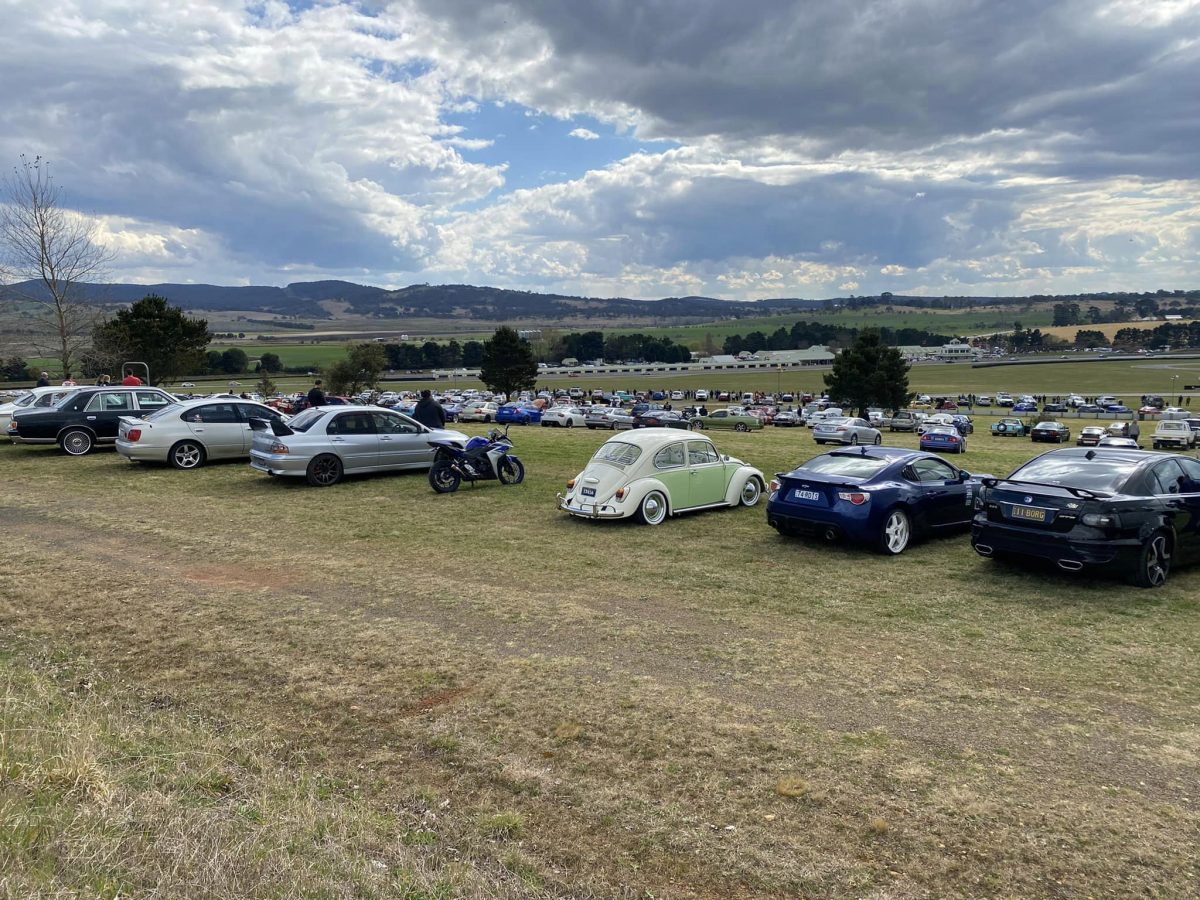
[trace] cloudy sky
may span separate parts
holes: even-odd
[[[1196,287],[1200,240],[1200,0],[511,0],[418,0],[296,3],[205,0],[0,0],[0,160],[8,169],[22,153],[47,157],[71,205],[100,218],[103,238],[115,251],[114,280],[276,284],[330,277],[381,285],[457,282],[604,296],[830,297],[852,293],[1011,294]]]

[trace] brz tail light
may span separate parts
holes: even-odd
[[[626,494],[626,489],[622,487],[617,489],[615,493],[616,500],[622,500]]]
[[[136,428],[129,430],[126,435],[126,439],[130,442],[135,442],[139,441],[143,430]]]
[[[774,493],[778,492],[781,488],[781,482],[777,479],[772,479],[770,483],[768,488],[770,493]]]
[[[870,498],[870,494],[865,492],[838,492],[838,498],[851,503],[852,505],[859,506],[868,502]]]
[[[282,455],[288,454],[290,452],[288,447],[284,444],[280,442],[273,442],[268,451],[273,454]]]

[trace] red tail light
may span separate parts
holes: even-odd
[[[870,497],[869,493],[861,492],[838,492],[838,498],[847,501],[856,506],[861,505],[869,501]]]
[[[135,428],[129,430],[126,435],[126,439],[130,442],[135,442],[139,441],[142,434],[141,429]]]

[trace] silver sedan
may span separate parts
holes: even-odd
[[[461,432],[443,429],[431,429],[400,413],[380,408],[353,408],[339,406],[314,408],[305,411],[286,424],[261,421],[251,423],[254,431],[250,455],[250,467],[274,476],[305,477],[310,485],[325,487],[338,483],[345,474],[431,468],[434,452],[430,440],[449,440],[464,444],[469,439]]]
[[[881,432],[863,419],[854,417],[837,417],[823,420],[814,426],[812,432],[813,439],[817,444],[836,443],[856,445],[860,444],[877,445],[882,443]]]
[[[117,453],[133,462],[167,462],[178,469],[195,469],[210,459],[247,458],[251,448],[250,419],[284,422],[286,418],[277,411],[259,403],[227,397],[186,401],[170,404],[141,419],[123,417],[120,422],[116,445]]]

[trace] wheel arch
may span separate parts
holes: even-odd
[[[72,431],[83,431],[89,434],[94,444],[98,439],[95,430],[90,426],[78,424],[63,426],[56,435],[55,440],[56,444],[61,445],[63,436]]]
[[[733,475],[727,488],[725,502],[731,506],[739,505],[742,490],[749,479],[754,477],[758,480],[761,492],[765,495],[766,491],[766,479],[761,471],[749,466],[743,466]]]
[[[668,517],[675,515],[675,505],[670,491],[666,485],[658,479],[653,477],[644,477],[625,487],[627,491],[625,498],[621,501],[630,511],[631,516],[639,508],[646,495],[656,490],[662,494],[666,500]]]

